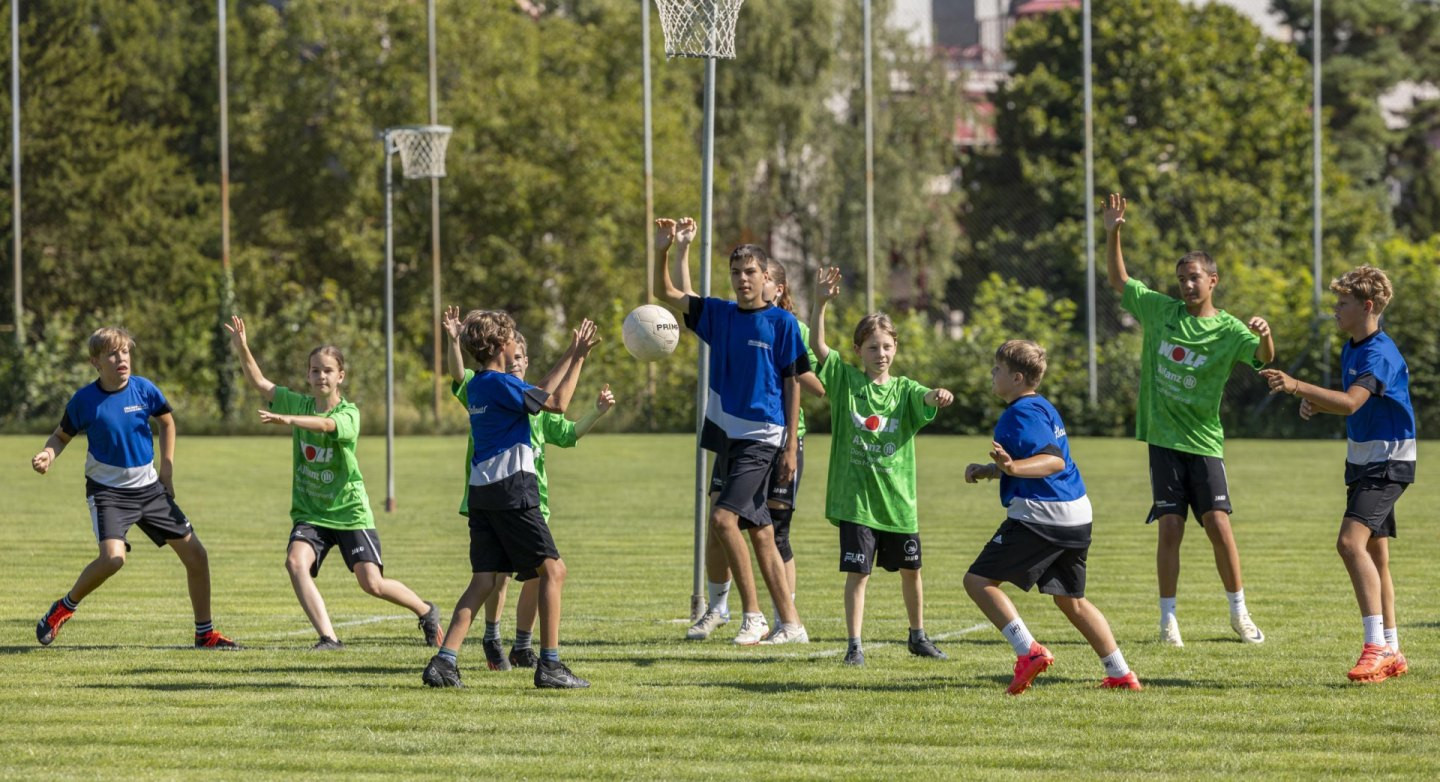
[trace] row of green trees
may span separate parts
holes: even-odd
[[[140,340],[136,366],[170,393],[188,431],[252,429],[257,397],[239,388],[218,323],[228,314],[219,269],[218,133],[214,6],[149,0],[37,0],[22,6],[26,346],[0,346],[0,426],[31,430],[51,427],[70,391],[92,378],[81,343],[98,323],[123,322]],[[623,401],[615,427],[678,430],[693,423],[694,340],[651,375],[620,348],[619,323],[645,293],[639,6],[637,0],[571,0],[533,19],[508,0],[439,1],[438,26],[440,120],[455,127],[441,193],[445,302],[514,312],[541,366],[556,354],[579,317],[595,318],[606,338],[586,388],[609,382]],[[1086,404],[1079,14],[1066,12],[1018,23],[1006,45],[1015,70],[996,99],[997,146],[959,155],[949,142],[962,96],[942,61],[893,30],[877,34],[877,199],[880,297],[894,272],[931,294],[901,320],[903,372],[956,390],[961,406],[938,423],[949,431],[983,431],[996,413],[988,392],[989,355],[1000,339],[1026,335],[1051,347],[1050,392],[1079,431],[1123,434],[1132,421],[1137,334],[1101,285],[1101,405]],[[425,3],[418,0],[234,0],[229,32],[234,307],[248,319],[258,359],[276,381],[299,385],[308,349],[327,341],[350,355],[349,393],[377,424],[383,400],[381,129],[426,117]],[[1193,9],[1174,0],[1115,0],[1096,6],[1097,191],[1124,189],[1135,211],[1128,249],[1134,273],[1162,286],[1175,256],[1205,246],[1222,261],[1222,305],[1241,314],[1268,314],[1278,330],[1283,362],[1316,373],[1337,344],[1311,321],[1308,65],[1295,45],[1263,39],[1251,23],[1226,8]],[[715,237],[719,255],[739,240],[785,247],[802,301],[818,266],[841,265],[851,284],[839,318],[858,316],[864,268],[863,92],[858,4],[841,0],[748,0],[741,15],[736,60],[719,63]],[[1440,392],[1440,340],[1420,321],[1426,299],[1440,292],[1437,240],[1420,230],[1429,198],[1402,216],[1352,164],[1338,125],[1326,146],[1326,275],[1366,260],[1391,270],[1403,287],[1390,326],[1410,356],[1422,412]],[[402,430],[458,429],[464,418],[454,404],[432,419],[429,197],[424,182],[396,186],[397,418]],[[698,210],[701,62],[660,60],[661,34],[654,24],[656,211],[677,216]],[[1264,389],[1242,377],[1226,411],[1232,433],[1281,431],[1280,416],[1257,415]],[[723,263],[716,263],[715,291],[727,291]],[[965,314],[958,335],[946,316]]]

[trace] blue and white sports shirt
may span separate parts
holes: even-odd
[[[1092,511],[1080,473],[1070,456],[1065,428],[1058,411],[1042,396],[1032,394],[1020,397],[1007,406],[997,422],[993,437],[1016,461],[1047,453],[1064,459],[1064,470],[1043,478],[1019,478],[1001,474],[1000,483],[1001,503],[1007,507],[1008,518],[1020,521],[1037,534],[1057,545],[1076,548],[1088,546],[1091,537]]]
[[[471,493],[470,507],[488,510],[519,509],[539,506],[540,498],[532,444],[530,415],[540,412],[548,396],[546,392],[508,373],[486,370],[474,376],[466,386],[466,399],[474,444],[469,484],[476,489]]]
[[[162,392],[147,378],[132,375],[123,389],[111,392],[102,389],[98,380],[78,390],[67,403],[60,427],[70,437],[84,431],[88,441],[85,473],[88,480],[102,486],[114,488],[140,488],[158,482],[158,475],[153,465],[154,457],[153,433],[149,425],[149,418],[170,413],[171,408]]]
[[[702,445],[716,451],[725,439],[759,441],[779,448],[783,443],[785,428],[782,380],[811,370],[798,322],[790,312],[772,305],[752,310],[741,309],[736,302],[712,297],[689,297],[685,324],[710,346],[708,399]]]
[[[1402,483],[1413,483],[1415,474],[1416,448],[1416,422],[1410,398],[1408,366],[1391,338],[1381,330],[1358,342],[1347,340],[1342,349],[1341,361],[1343,390],[1358,385],[1371,391],[1371,396],[1359,410],[1346,417],[1347,451],[1345,478],[1347,485],[1363,478],[1381,478]]]

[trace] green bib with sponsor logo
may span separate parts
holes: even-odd
[[[817,372],[831,403],[832,433],[825,514],[832,524],[847,521],[880,530],[901,533],[918,532],[916,473],[914,435],[934,418],[938,410],[923,401],[930,389],[905,377],[893,377],[883,385],[872,382],[865,373],[842,360],[837,351],[831,350]]]
[[[1153,445],[1204,456],[1223,457],[1224,433],[1219,414],[1222,396],[1234,365],[1244,362],[1258,369],[1265,365],[1254,356],[1261,339],[1235,317],[1223,311],[1203,319],[1190,315],[1181,300],[1153,291],[1132,276],[1127,283],[1121,305],[1138,319],[1144,329],[1140,386],[1136,420],[1136,438]]]
[[[315,397],[296,393],[287,388],[277,386],[270,408],[276,414],[330,417],[336,424],[335,432],[321,433],[293,427],[293,472],[291,517],[293,522],[335,529],[371,529],[375,526],[365,487],[355,454],[360,422],[358,407],[343,398],[333,409],[317,414]]]

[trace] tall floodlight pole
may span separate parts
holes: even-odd
[[[1088,363],[1088,399],[1092,408],[1098,404],[1097,337],[1095,246],[1094,181],[1093,92],[1093,61],[1091,0],[1083,0],[1082,21],[1083,35],[1084,150],[1085,190],[1082,202],[1085,206],[1085,235]]]
[[[866,312],[875,312],[875,257],[874,188],[874,145],[872,55],[873,46],[871,0],[863,0],[863,57],[865,148],[865,241],[866,263]]]
[[[1313,0],[1312,13],[1313,19],[1312,34],[1312,212],[1312,274],[1313,280],[1312,301],[1317,332],[1324,317],[1322,306],[1322,262],[1323,258],[1322,237],[1322,138],[1321,54],[1322,42],[1321,0]],[[1330,371],[1329,350],[1322,350],[1322,376],[1326,388],[1330,383]]]
[[[430,179],[431,213],[432,297],[432,336],[433,385],[432,414],[438,431],[443,393],[442,385],[441,288],[440,245],[440,185],[438,179]],[[436,68],[436,25],[435,0],[427,0],[428,82],[428,97],[429,121],[432,126],[438,124],[438,98]]]
[[[20,68],[19,19],[19,0],[11,0],[11,72],[12,150],[12,250],[15,341],[18,349],[23,350],[25,342],[23,311],[22,276],[21,185],[20,107],[19,74]]]

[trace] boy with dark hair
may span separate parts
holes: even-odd
[[[964,473],[967,483],[999,478],[1001,499],[1008,515],[964,577],[965,590],[1011,644],[1017,656],[1008,694],[1019,695],[1055,660],[1048,650],[1036,641],[999,585],[1006,580],[1027,591],[1038,583],[1041,593],[1051,594],[1057,607],[1085,638],[1100,657],[1107,673],[1102,688],[1138,690],[1142,687],[1119,650],[1105,617],[1085,598],[1086,558],[1091,538],[1092,510],[1079,470],[1071,458],[1063,422],[1053,406],[1035,391],[1046,371],[1045,350],[1031,341],[1009,340],[998,348],[992,370],[992,390],[1008,404],[995,427],[989,464],[970,464]]]
[[[738,245],[730,255],[730,277],[737,301],[689,295],[674,283],[668,268],[670,246],[675,237],[676,221],[658,219],[656,243],[661,259],[656,265],[655,289],[660,303],[683,316],[686,326],[711,346],[709,396],[701,445],[717,454],[716,475],[724,475],[724,483],[709,514],[713,537],[723,545],[745,614],[735,641],[738,645],[808,643],[808,635],[794,607],[782,559],[775,543],[768,498],[772,468],[778,484],[790,483],[797,469],[798,453],[799,375],[811,370],[796,317],[764,301],[768,255],[758,245]],[[758,565],[782,622],[772,634],[760,606],[742,531],[748,531]]]
[[[1334,280],[1329,288],[1336,293],[1335,316],[1338,326],[1351,337],[1341,348],[1342,391],[1336,391],[1301,382],[1276,369],[1262,371],[1273,393],[1284,392],[1301,398],[1300,416],[1308,421],[1316,412],[1344,415],[1347,438],[1345,473],[1347,502],[1336,545],[1352,582],[1362,616],[1364,643],[1359,660],[1347,675],[1354,682],[1377,682],[1406,673],[1409,664],[1400,652],[1393,585],[1389,567],[1388,539],[1396,536],[1395,503],[1415,478],[1416,422],[1410,399],[1408,366],[1392,339],[1382,330],[1378,320],[1393,296],[1393,287],[1383,271],[1363,265]]]
[[[1107,235],[1107,271],[1110,286],[1122,296],[1122,306],[1139,320],[1144,330],[1136,437],[1148,443],[1153,504],[1147,522],[1159,520],[1156,560],[1160,599],[1160,635],[1162,642],[1183,647],[1175,612],[1180,563],[1179,552],[1188,511],[1192,510],[1212,543],[1216,565],[1229,602],[1231,627],[1245,643],[1261,644],[1265,637],[1250,617],[1245,601],[1239,555],[1230,524],[1232,507],[1223,458],[1224,434],[1219,415],[1220,402],[1233,365],[1244,363],[1258,369],[1274,359],[1275,351],[1268,323],[1258,316],[1245,323],[1214,306],[1212,297],[1219,278],[1215,261],[1203,252],[1190,252],[1176,264],[1181,300],[1152,290],[1127,274],[1121,250],[1120,230],[1125,221],[1126,200],[1112,193],[1103,217]]]
[[[97,381],[78,390],[67,403],[60,425],[32,461],[32,468],[43,476],[76,433],[87,434],[86,496],[99,549],[98,557],[86,566],[68,593],[54,603],[36,625],[37,642],[49,646],[83,599],[121,569],[131,548],[126,538],[130,527],[137,525],[157,546],[170,545],[185,567],[195,623],[194,645],[198,648],[233,649],[237,644],[213,629],[208,554],[191,527],[191,523],[174,501],[173,473],[176,433],[171,407],[163,393],[146,378],[131,375],[131,353],[136,343],[123,328],[107,327],[92,333],[88,343],[90,362],[99,374]],[[160,431],[160,465],[155,467],[151,417]]]

